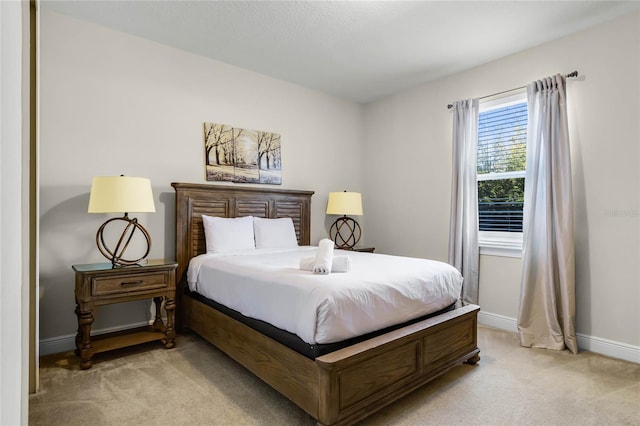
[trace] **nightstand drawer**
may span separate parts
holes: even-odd
[[[168,286],[168,274],[163,272],[155,273],[128,274],[119,276],[101,277],[92,278],[91,289],[91,296],[101,296],[114,294],[153,290],[165,288]]]

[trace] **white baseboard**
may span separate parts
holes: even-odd
[[[478,315],[478,320],[479,324],[485,325],[491,327],[503,330],[512,332],[517,333],[517,320],[514,318],[507,317],[482,311],[480,311]]]
[[[44,339],[40,340],[39,349],[40,353],[38,354],[41,356],[57,353],[71,351],[76,349],[75,345],[75,341],[76,333],[67,335]],[[138,323],[122,326],[92,331],[92,335],[106,334],[107,333],[124,330],[127,329],[149,325],[152,323],[144,321]]]
[[[640,347],[591,336],[578,333],[576,334],[579,350],[585,350],[628,361],[640,364]]]
[[[587,335],[576,333],[579,350],[589,351],[610,357],[640,364],[640,347]],[[517,332],[517,319],[481,311],[478,315],[478,322],[483,325],[511,332]]]

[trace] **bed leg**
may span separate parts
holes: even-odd
[[[475,355],[465,361],[465,363],[470,365],[474,365],[478,362],[479,362],[481,358],[480,357],[478,353],[475,354]]]

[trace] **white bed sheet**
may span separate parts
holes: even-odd
[[[301,258],[314,256],[318,247],[306,246],[290,250],[253,250],[228,254],[221,253],[200,255],[191,260],[188,272],[188,282],[191,290],[252,318],[259,319],[297,335],[308,344],[337,342],[400,323],[437,311],[459,300],[463,278],[456,269],[443,262],[414,258],[336,250],[334,254],[343,254],[351,257],[351,272],[320,275],[298,269]]]

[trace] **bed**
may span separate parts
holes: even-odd
[[[477,343],[477,314],[480,307],[473,305],[443,310],[438,314],[358,340],[342,348],[314,357],[304,355],[231,314],[188,291],[187,271],[190,260],[206,251],[202,215],[227,218],[250,216],[266,218],[292,218],[299,245],[305,246],[310,244],[310,219],[311,191],[255,188],[183,183],[172,183],[176,193],[176,253],[178,264],[177,318],[179,329],[190,329],[201,336],[270,385],[316,419],[319,425],[353,424],[461,363],[475,364],[480,358]]]

